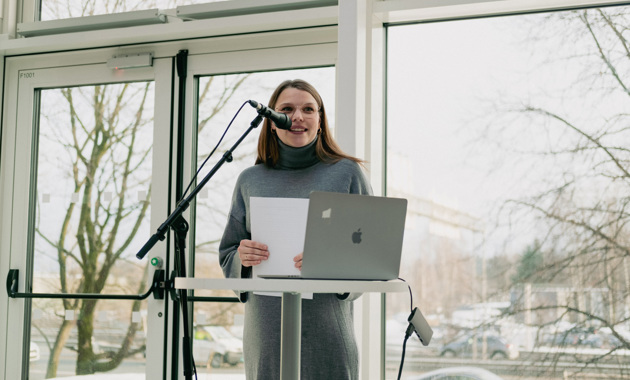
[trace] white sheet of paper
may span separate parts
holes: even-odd
[[[303,252],[309,199],[295,198],[282,198],[250,197],[251,240],[266,244],[270,253],[268,260],[264,261],[260,264],[253,267],[253,279],[265,274],[278,275],[293,275],[301,273],[294,265],[294,257]],[[280,296],[282,293],[256,292],[258,294]],[[303,293],[302,298],[312,298],[312,293]]]

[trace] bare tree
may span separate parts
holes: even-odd
[[[51,140],[42,139],[40,150],[43,159],[47,159],[46,152],[52,145],[63,146],[69,160],[68,164],[75,194],[79,195],[80,203],[73,199],[68,204],[55,238],[38,225],[36,230],[40,238],[55,250],[59,269],[59,289],[61,293],[102,293],[107,286],[110,274],[115,264],[128,254],[127,250],[143,223],[150,204],[150,171],[145,170],[152,150],[141,139],[147,135],[146,125],[150,127],[151,116],[145,116],[145,104],[153,86],[148,82],[134,85],[128,84],[50,90],[59,92],[67,107],[67,118],[50,125],[55,134],[42,133],[42,137],[51,136]],[[52,377],[56,373],[59,356],[75,324],[77,328],[77,374],[92,373],[102,368],[110,368],[114,360],[118,362],[129,353],[129,347],[123,344],[117,358],[105,364],[98,364],[92,343],[94,316],[98,300],[63,300],[64,309],[77,311],[79,319],[63,320],[50,354],[47,376]],[[144,274],[134,282],[137,291],[141,291],[146,282],[146,268],[140,268]],[[125,340],[133,338],[136,326],[131,323]],[[142,199],[136,202],[134,196],[141,189],[148,189]],[[134,115],[131,119],[123,117],[123,112],[129,112],[130,107]],[[80,109],[79,105],[89,104],[91,111]],[[81,277],[77,280],[71,274],[79,272]],[[131,309],[139,309],[138,302]]]
[[[511,224],[528,223],[539,238],[521,254],[518,272],[512,272],[513,295],[517,295],[511,314],[521,316],[521,320],[546,330],[557,327],[561,321],[572,323],[575,330],[589,332],[606,327],[618,341],[604,357],[623,348],[630,348],[630,340],[620,331],[629,327],[630,315],[627,306],[630,302],[630,263],[628,195],[630,188],[630,112],[630,42],[628,38],[630,11],[627,6],[552,13],[534,23],[530,42],[547,38],[554,52],[540,51],[546,57],[531,75],[545,75],[545,67],[561,63],[566,68],[549,87],[521,99],[494,101],[494,119],[488,122],[485,137],[494,136],[499,147],[513,157],[514,167],[523,170],[515,175],[522,184],[520,194],[514,194],[502,204],[500,215]],[[544,292],[554,292],[553,299],[541,297]],[[595,362],[603,357],[589,359]]]
[[[103,1],[101,0],[46,0],[42,2],[42,20],[92,16],[94,15],[118,13],[130,11],[143,10],[155,8],[174,8],[180,5],[194,4],[194,0],[140,0],[132,1],[110,0]]]
[[[41,159],[52,159],[46,156],[65,152],[66,159],[62,163],[73,183],[73,192],[79,196],[69,202],[55,236],[51,235],[51,226],[40,218],[37,229],[41,251],[46,251],[45,245],[53,248],[59,265],[59,289],[61,293],[77,292],[99,294],[113,288],[111,272],[130,256],[129,249],[142,225],[146,229],[151,193],[151,158],[152,112],[149,106],[152,102],[153,83],[126,83],[114,85],[81,87],[52,90],[65,105],[65,111],[59,109],[59,103],[47,108],[52,113],[41,115],[46,121],[40,148]],[[63,319],[52,347],[46,377],[55,377],[61,352],[67,346],[73,327],[77,328],[77,355],[76,373],[81,374],[108,371],[118,366],[124,358],[144,350],[142,346],[133,347],[134,337],[141,324],[132,322],[132,312],[139,312],[141,301],[134,301],[129,311],[129,325],[116,352],[98,354],[93,346],[95,313],[100,300],[63,300],[64,310],[74,310],[79,315],[77,319]],[[130,293],[144,293],[148,268],[130,260],[127,266],[131,269],[127,274],[130,285],[125,290]],[[225,104],[225,99],[206,88],[202,96],[213,97],[207,103],[219,111]],[[46,92],[43,102],[52,97]],[[140,270],[142,275],[133,275]]]

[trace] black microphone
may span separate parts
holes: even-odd
[[[290,119],[287,115],[273,110],[268,107],[253,100],[248,100],[249,104],[256,109],[259,114],[273,121],[277,128],[285,130],[290,130],[292,123]]]

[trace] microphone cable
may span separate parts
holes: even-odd
[[[414,329],[413,324],[409,323],[405,333],[405,336],[403,341],[401,359],[397,379],[400,380],[401,378],[404,362],[406,350],[406,345],[409,338],[413,333]],[[412,291],[410,286],[403,278],[397,278],[406,283],[408,287],[409,291],[410,299],[410,312],[413,312],[413,298]]]
[[[229,123],[218,142],[217,143],[210,153],[202,163],[198,169],[188,185],[183,193],[181,198],[178,202],[185,198],[189,190],[195,181],[201,170],[212,156],[219,146],[232,125],[237,116],[239,115],[245,105],[249,103],[246,100],[240,107]]]
[[[205,165],[220,145],[233,123],[237,116],[239,115],[243,108],[249,102],[245,101],[240,107],[237,111],[224,131],[221,137],[210,153],[202,163],[189,183],[185,190],[182,194],[181,198],[178,202],[186,198],[186,195],[197,178],[200,172]],[[191,357],[192,362],[193,372],[195,379],[197,380],[197,372],[194,358],[195,357]],[[191,355],[192,356],[192,349],[191,351]],[[191,338],[191,343],[193,340]]]

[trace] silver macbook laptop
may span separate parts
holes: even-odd
[[[301,275],[260,275],[264,278],[342,279],[347,280],[389,280],[398,278],[400,265],[407,204],[407,199],[328,192],[312,192],[309,201]]]

